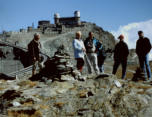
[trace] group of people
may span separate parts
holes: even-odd
[[[89,32],[89,35],[87,39],[86,39],[84,43],[81,38],[81,33],[79,30],[76,34],[76,39],[74,39],[73,43],[74,51],[75,49],[74,54],[77,61],[77,69],[81,72],[84,65],[85,54],[87,54],[86,58],[87,60],[88,69],[89,73],[93,73],[95,71],[98,75],[100,72],[104,72],[104,68],[103,65],[105,57],[106,57],[103,48],[104,50],[102,43],[94,37],[92,32]],[[36,66],[39,66],[40,70],[42,69],[42,66],[40,62],[40,54],[41,44],[39,40],[40,40],[40,34],[36,33],[35,32],[33,40],[28,44],[28,52],[30,59],[31,63],[33,66],[32,72],[32,76],[35,75],[36,71]],[[99,60],[100,58],[100,62]]]
[[[76,37],[73,41],[74,54],[75,58],[77,61],[77,68],[81,73],[84,65],[84,61],[85,59],[88,67],[88,71],[89,73],[93,73],[93,68],[96,74],[104,73],[104,62],[106,55],[101,41],[98,40],[94,37],[92,32],[89,32],[89,35],[83,43],[83,40],[81,38],[81,32],[80,31],[76,32]],[[147,37],[144,37],[144,35],[143,31],[138,31],[138,34],[139,38],[136,43],[136,53],[139,59],[139,62],[141,71],[145,73],[145,80],[151,81],[151,71],[149,63],[149,53],[152,47],[150,41]],[[118,37],[119,41],[116,45],[114,51],[114,62],[112,74],[116,74],[118,68],[121,63],[122,66],[122,78],[123,80],[126,76],[127,61],[129,53],[128,45],[124,42],[124,37],[125,36],[121,35]]]
[[[106,53],[105,53],[103,45],[101,41],[97,40],[94,36],[93,32],[89,32],[88,37],[83,41],[81,38],[82,33],[79,31],[77,33],[76,31],[76,36],[72,43],[74,50],[74,55],[77,62],[76,66],[79,71],[82,72],[84,64],[85,63],[87,63],[87,66],[89,74],[91,74],[94,72],[97,74],[104,73],[104,61],[106,57]],[[150,41],[147,37],[144,37],[144,35],[143,31],[138,31],[138,34],[139,38],[136,43],[136,53],[139,59],[139,62],[141,71],[145,73],[145,80],[151,80],[151,69],[149,63],[149,53],[152,47]],[[127,60],[129,53],[128,45],[124,42],[124,37],[125,36],[121,35],[118,37],[119,41],[116,45],[114,51],[114,62],[112,74],[116,74],[118,68],[121,63],[122,66],[122,78],[123,80],[126,76]],[[40,39],[40,34],[36,33],[35,32],[33,40],[28,44],[28,52],[30,56],[33,67],[32,74],[33,76],[36,72],[36,66],[38,65],[41,71],[42,67],[42,66],[40,62],[40,51],[41,45],[39,41]]]
[[[84,61],[85,59],[88,67],[88,71],[90,74],[94,72],[97,74],[103,73],[104,72],[104,68],[103,64],[106,57],[106,53],[105,52],[101,41],[97,40],[94,36],[93,32],[89,32],[88,36],[84,42],[83,41],[81,38],[81,33],[80,31],[76,32],[76,37],[73,41],[74,54],[75,58],[77,61],[77,68],[81,73],[84,65]]]

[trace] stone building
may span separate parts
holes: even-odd
[[[57,25],[64,25],[77,26],[81,25],[80,16],[80,11],[76,11],[75,10],[74,15],[73,17],[60,17],[60,16],[57,12],[54,16],[54,23]]]

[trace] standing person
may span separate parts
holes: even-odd
[[[141,70],[142,70],[145,72],[145,76],[146,80],[145,78],[146,81],[148,76],[148,80],[151,80],[151,70],[149,64],[149,53],[151,49],[151,44],[148,38],[146,37],[144,37],[144,35],[143,31],[138,31],[138,34],[139,38],[136,43],[136,52],[138,56]]]
[[[124,37],[125,36],[121,35],[117,38],[120,40],[118,44],[115,46],[114,55],[114,61],[113,72],[111,73],[116,74],[118,68],[121,63],[122,66],[122,79],[124,79],[126,74],[127,62],[127,58],[129,54],[128,46],[124,41]]]
[[[99,69],[101,73],[104,73],[104,62],[106,58],[106,54],[102,43],[101,41],[98,41],[97,46],[97,51],[98,65]]]
[[[97,57],[97,44],[98,40],[95,39],[93,34],[94,33],[90,32],[89,33],[88,39],[87,37],[84,43],[86,48],[86,50],[87,56],[90,62],[93,67],[95,72],[97,73],[95,74],[99,74],[98,62]],[[90,67],[89,63],[88,66],[88,71],[90,74],[93,73],[92,67]]]
[[[40,62],[40,55],[39,57],[41,45],[39,41],[40,39],[40,34],[36,33],[35,32],[33,40],[28,44],[28,50],[29,56],[33,65],[32,72],[32,76],[35,75],[36,71],[36,67],[38,64],[40,71],[42,68],[42,66]]]
[[[84,44],[81,38],[81,32],[79,31],[77,32],[76,33],[76,37],[73,41],[74,54],[75,58],[77,61],[77,68],[81,73],[84,65],[84,54],[86,51]]]

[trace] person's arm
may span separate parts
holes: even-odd
[[[139,52],[138,47],[139,49],[138,41],[136,43],[136,54],[139,55]]]
[[[128,45],[126,44],[125,43],[126,47],[126,57],[128,57],[129,53]]]
[[[118,59],[118,44],[117,44],[114,49],[114,59],[115,61],[117,57]]]
[[[73,41],[73,48],[77,50],[78,51],[82,51],[82,47],[74,40]]]
[[[149,39],[147,37],[147,46],[146,44],[147,48],[147,52],[149,53],[152,47]]]
[[[28,49],[29,53],[33,60],[37,59],[35,57],[35,55],[34,46],[32,42],[28,45]]]

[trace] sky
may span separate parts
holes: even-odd
[[[32,22],[36,28],[39,20],[50,20],[52,24],[53,22],[54,24],[54,13],[59,13],[61,17],[64,17],[73,16],[74,11],[79,10],[81,15],[81,21],[93,22],[100,26],[105,30],[111,32],[117,39],[117,36],[123,33],[125,36],[125,41],[129,44],[129,48],[134,48],[136,44],[131,42],[136,42],[137,38],[137,31],[139,30],[143,30],[146,36],[150,36],[148,37],[152,39],[152,13],[152,9],[151,4],[152,6],[152,0],[0,0],[0,32],[2,32],[2,30],[11,31],[19,31],[20,28],[25,28],[25,30],[28,26],[32,26]]]

